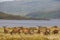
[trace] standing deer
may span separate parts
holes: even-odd
[[[11,34],[14,33],[20,33],[20,28],[18,28],[14,27],[12,30]]]
[[[44,33],[44,35],[46,35],[50,34],[50,29],[48,28],[47,27]]]
[[[7,27],[4,26],[4,33],[8,33],[9,32]]]

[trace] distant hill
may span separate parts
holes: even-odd
[[[0,2],[0,11],[5,12],[7,12],[8,14],[12,14],[16,15],[14,14],[19,15],[23,15],[21,16],[25,15],[24,16],[31,13],[32,12],[41,11],[46,11],[44,10],[48,9],[47,11],[47,13],[49,9],[49,11],[54,11],[54,9],[57,10],[59,9],[59,5],[58,7],[59,4],[57,5],[56,3],[56,7],[52,6],[52,5],[49,1],[49,6],[47,2],[47,4],[42,1],[42,2],[39,0],[35,0],[33,1],[24,1],[26,2],[22,1],[10,1]],[[57,6],[57,9],[54,8],[56,8]],[[50,7],[51,5],[51,9]],[[38,13],[40,12],[36,12]],[[46,5],[46,6],[45,7],[45,5]],[[39,14],[37,14],[37,15],[38,15]]]
[[[60,19],[60,10],[56,10],[58,11],[46,12],[33,12],[25,16],[28,16],[32,18],[45,18],[49,19],[54,18],[52,19],[56,18]]]
[[[15,15],[5,14],[7,13],[0,12],[0,19],[16,19],[17,20],[24,19],[24,17],[19,16]]]
[[[6,2],[0,2],[0,11],[5,12],[5,13],[0,13],[0,19],[4,18],[3,19],[50,19],[50,18],[59,18],[60,19],[60,7],[59,4],[58,5],[56,4],[56,6],[54,5],[53,7],[52,4],[49,2],[49,5],[47,5],[48,3],[45,4],[45,3],[40,1],[40,0],[37,0],[37,1],[32,1],[31,3],[29,0],[28,2],[26,1],[25,3],[24,1],[6,1]],[[13,15],[10,15],[10,14],[13,14]],[[52,7],[51,9],[50,7]],[[16,16],[15,16],[16,13]],[[44,6],[44,5],[46,5]],[[47,9],[45,10],[45,9]],[[23,16],[24,15],[24,17]],[[53,2],[52,2],[53,3]],[[54,3],[55,3],[55,2]],[[55,6],[55,7],[54,6]],[[56,9],[55,9],[56,8]],[[5,14],[6,13],[6,14]],[[17,15],[18,15],[18,16]],[[19,16],[20,15],[20,16]]]
[[[0,12],[0,19],[4,19],[11,20],[45,20],[47,19],[43,19],[33,18],[28,18],[17,15],[13,15],[2,12]]]

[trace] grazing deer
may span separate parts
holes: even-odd
[[[38,26],[38,30],[37,33],[40,34],[41,32],[40,28],[42,27],[40,26]]]
[[[58,27],[56,26],[54,26],[53,34],[55,34],[59,33]]]
[[[8,33],[9,32],[7,27],[4,27],[4,33]]]
[[[59,30],[55,30],[54,29],[53,34],[58,34]]]
[[[38,29],[37,33],[40,34],[42,32]]]

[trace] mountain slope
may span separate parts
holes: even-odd
[[[50,18],[48,19],[53,18],[60,18],[60,10],[56,10],[58,11],[46,12],[33,12],[25,16],[28,16],[34,18]]]
[[[0,2],[0,11],[8,14],[12,14],[16,15],[14,14],[23,16],[24,15],[23,19],[25,17],[31,18],[29,17],[34,18],[60,18],[60,8],[59,4],[60,6],[59,2],[54,2],[56,1],[53,2],[52,0],[50,1],[36,0],[32,1],[33,2],[29,1],[24,1],[26,2],[22,1],[12,1]],[[49,4],[48,5],[48,3],[49,3]],[[19,18],[19,17],[18,16],[18,18]]]
[[[24,17],[19,16],[15,15],[5,14],[7,13],[0,12],[0,19],[16,19],[16,20],[20,19],[24,19]]]
[[[44,20],[46,19],[42,19],[34,18],[28,18],[17,15],[13,15],[4,13],[5,12],[0,12],[0,19],[4,19],[13,20]]]

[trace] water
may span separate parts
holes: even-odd
[[[55,26],[60,26],[60,19],[54,19],[50,20],[0,20],[0,27],[5,26],[11,27],[18,26],[22,26],[29,27],[42,26],[52,26],[57,25]]]

